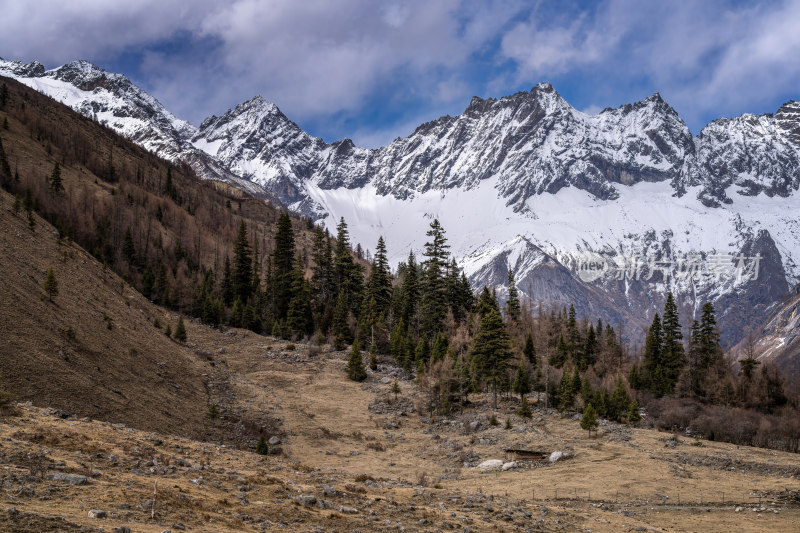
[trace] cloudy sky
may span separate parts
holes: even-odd
[[[232,0],[225,5],[217,0],[145,0],[121,2],[102,0],[0,0],[0,57],[25,61],[38,60],[50,69],[75,59],[87,59],[110,71],[125,73],[179,116],[196,124],[258,94],[273,102],[308,132],[330,141],[350,136],[360,146],[376,146],[410,133],[418,124],[445,114],[460,114],[473,96],[500,97],[548,80],[576,108],[591,112],[644,98],[657,91],[679,112],[694,133],[714,117],[771,112],[788,99],[800,99],[800,0],[781,2],[603,0],[596,2],[492,0],[417,0],[399,1],[351,0]]]

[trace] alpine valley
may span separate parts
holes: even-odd
[[[800,277],[800,102],[790,100],[773,114],[717,119],[694,136],[673,108],[658,95],[592,115],[576,110],[547,83],[500,99],[474,97],[461,115],[442,117],[419,126],[411,135],[376,149],[359,148],[349,139],[328,143],[303,131],[273,104],[258,96],[196,126],[176,117],[124,75],[109,73],[81,60],[48,71],[39,63],[0,62],[0,75],[11,77],[93,118],[167,160],[187,163],[203,178],[229,182],[257,196],[277,201],[333,230],[342,216],[348,223],[354,244],[372,245],[376,234],[386,238],[390,261],[395,265],[423,247],[425,230],[437,218],[446,230],[451,250],[474,287],[495,286],[502,297],[509,267],[523,296],[544,306],[574,304],[578,315],[598,316],[614,324],[626,324],[626,334],[638,339],[653,313],[661,308],[668,290],[675,294],[682,316],[697,317],[704,301],[716,306],[723,344],[733,346],[771,317]],[[771,328],[770,346],[780,345],[785,328]]]

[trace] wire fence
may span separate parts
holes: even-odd
[[[562,502],[567,501],[614,504],[615,505],[626,504],[656,506],[724,506],[760,507],[774,503],[782,505],[797,505],[797,502],[785,501],[764,496],[755,491],[696,491],[682,493],[678,491],[654,494],[647,496],[636,496],[622,492],[609,493],[605,491],[593,491],[589,489],[567,488],[531,489],[531,499],[535,502]]]

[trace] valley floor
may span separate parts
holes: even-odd
[[[504,401],[496,412],[501,426],[489,426],[490,400],[473,394],[473,406],[458,417],[431,419],[420,412],[420,394],[415,383],[399,379],[400,394],[391,393],[398,369],[384,363],[361,384],[345,378],[346,353],[300,344],[293,348],[286,342],[237,330],[224,333],[192,323],[189,346],[211,363],[219,380],[221,420],[208,420],[208,425],[221,424],[234,413],[245,420],[269,421],[265,428],[273,453],[263,457],[233,441],[227,444],[191,440],[73,416],[51,409],[19,404],[0,421],[0,473],[3,491],[0,524],[1,531],[110,531],[127,526],[132,532],[193,531],[449,531],[800,531],[800,463],[796,455],[691,439],[645,429],[602,423],[597,436],[588,436],[575,420],[538,407],[528,422],[514,415],[517,401]],[[507,448],[567,452],[568,459],[520,464],[506,471],[482,472],[476,465],[488,459],[503,459]],[[105,517],[90,517],[90,510],[105,511]],[[511,418],[512,429],[504,429],[505,418]]]

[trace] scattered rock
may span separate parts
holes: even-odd
[[[279,437],[275,436],[273,436],[268,440],[268,444],[274,446],[280,444],[281,441]]]
[[[87,485],[87,477],[82,475],[70,474],[65,473],[61,472],[53,472],[48,474],[47,474],[46,478],[50,480],[60,481],[68,483],[71,485]]]
[[[550,463],[554,463],[560,460],[562,460],[568,458],[569,456],[567,452],[559,451],[555,451],[550,454],[549,461]]]
[[[94,510],[94,509],[88,511],[88,517],[90,518],[103,519],[107,517],[107,512],[103,510]]]
[[[357,509],[350,507],[343,506],[339,506],[337,511],[347,514],[357,514],[359,511]]]
[[[114,533],[131,533],[131,531],[130,527],[126,526],[121,526],[118,528],[113,529]]]
[[[504,463],[502,460],[496,459],[491,459],[483,462],[478,465],[478,468],[484,472],[500,470],[503,467]]]
[[[506,471],[517,468],[518,464],[514,460],[510,462],[505,463],[501,466],[502,471]]]

